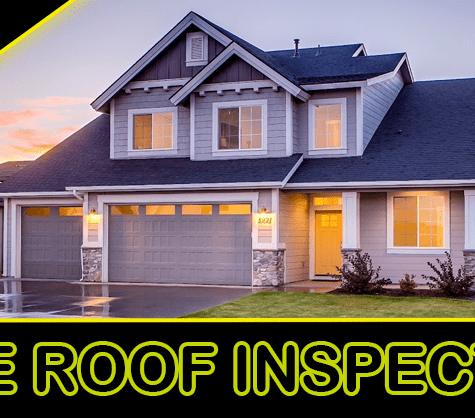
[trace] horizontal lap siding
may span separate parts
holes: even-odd
[[[195,102],[195,158],[203,160],[212,158],[212,125],[213,103],[217,102],[267,100],[267,141],[268,157],[284,157],[286,149],[286,131],[285,127],[286,107],[286,103],[285,92],[281,90],[277,92],[270,89],[261,89],[258,94],[250,90],[243,90],[242,94],[238,95],[233,91],[224,91],[222,97],[213,92],[207,92],[204,97],[197,95]],[[231,156],[226,158],[250,158],[247,156]]]
[[[402,88],[404,84],[401,74],[398,72],[394,78],[363,88],[363,144],[365,149],[376,130]]]
[[[415,280],[420,283],[426,283],[421,274],[429,275],[433,273],[427,262],[436,263],[436,257],[445,262],[446,255],[387,254],[387,193],[362,193],[360,205],[361,221],[361,247],[363,252],[370,253],[374,268],[381,266],[380,276],[389,278],[396,284],[403,278],[405,273],[417,275]],[[450,192],[450,246],[454,269],[458,269],[463,263],[464,233],[464,197],[463,192]]]
[[[279,233],[280,237],[280,243],[285,244],[286,248],[285,256],[286,260],[286,282],[291,282],[303,280],[307,280],[309,276],[309,225],[308,216],[309,206],[307,194],[280,193]]]
[[[116,96],[114,104],[115,119],[114,124],[114,157],[118,159],[127,158],[128,142],[128,109],[135,109],[159,108],[170,107],[175,107],[168,99],[172,96],[176,88],[172,88],[167,92],[160,88],[158,89],[153,89],[148,93],[140,89],[134,90],[129,94],[121,93]],[[189,109],[183,106],[178,106],[178,121],[177,130],[178,152],[177,157],[184,157],[189,156],[190,150],[190,113]]]

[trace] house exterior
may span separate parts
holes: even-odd
[[[101,115],[0,186],[0,195],[4,200],[4,255],[6,275],[21,278],[51,278],[105,282],[142,282],[263,286],[330,276],[357,249],[369,253],[382,275],[396,282],[408,272],[423,282],[421,275],[431,273],[426,263],[449,252],[456,266],[463,265],[475,272],[475,105],[475,79],[415,82],[406,53],[369,56],[363,44],[299,49],[296,39],[293,49],[265,52],[192,11],[91,104]]]

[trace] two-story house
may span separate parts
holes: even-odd
[[[147,282],[262,286],[322,277],[335,273],[346,257],[359,249],[369,253],[383,275],[397,282],[406,273],[420,275],[430,272],[427,263],[449,251],[456,265],[475,266],[475,104],[475,80],[414,82],[406,53],[369,56],[363,44],[299,49],[298,39],[288,50],[264,52],[192,11],[91,104],[101,115],[0,186],[0,195],[5,201],[4,254],[6,275],[22,278],[50,278],[110,282]]]

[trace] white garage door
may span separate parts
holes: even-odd
[[[229,205],[143,205],[111,206],[109,210],[109,281],[208,284],[252,285],[251,209],[249,204]]]

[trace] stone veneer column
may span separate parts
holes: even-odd
[[[464,259],[464,263],[465,271],[467,275],[475,275],[475,190],[469,189],[471,190],[464,190],[464,201],[465,223],[465,247],[463,253]]]
[[[253,250],[253,286],[278,286],[284,284],[284,258],[285,250]]]
[[[466,250],[464,251],[463,251],[465,271],[466,275],[470,275],[475,277],[475,250]]]
[[[83,256],[83,262],[82,281],[89,282],[102,282],[102,248],[82,248]]]

